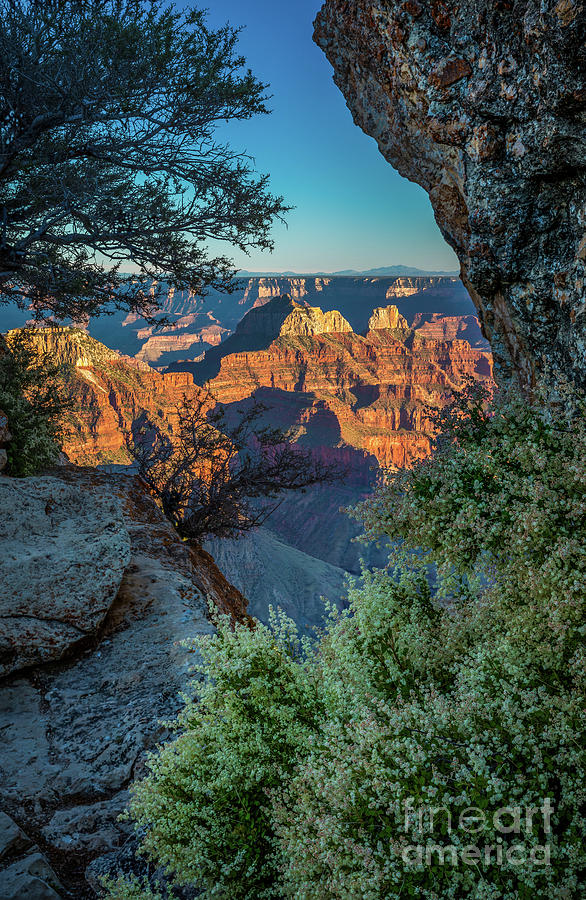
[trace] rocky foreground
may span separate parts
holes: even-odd
[[[206,551],[183,544],[135,477],[100,474],[94,470],[63,467],[46,477],[19,479],[0,477],[0,504],[8,513],[0,524],[0,582],[4,588],[0,603],[0,663],[5,677],[0,684],[0,733],[3,742],[0,769],[0,897],[4,900],[49,900],[93,897],[98,878],[114,864],[121,849],[133,856],[128,826],[116,820],[126,805],[129,782],[143,771],[146,753],[169,734],[163,722],[173,717],[181,705],[180,692],[188,688],[193,653],[182,642],[212,631],[208,603],[241,621],[247,617],[245,598],[223,577]]]

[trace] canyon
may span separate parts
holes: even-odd
[[[235,333],[219,346],[208,351],[202,361],[177,363],[170,369],[191,373],[198,384],[207,384],[222,405],[236,405],[252,397],[263,402],[271,421],[294,430],[298,441],[326,454],[329,447],[348,454],[351,467],[364,474],[375,459],[380,466],[403,467],[430,453],[433,432],[431,413],[445,404],[466,377],[491,380],[491,355],[460,338],[445,339],[445,333],[458,334],[462,321],[447,317],[411,328],[394,303],[372,310],[365,334],[356,334],[341,314],[303,305],[296,300],[284,295],[252,309],[237,326]]]
[[[310,290],[296,298],[278,293],[282,283],[256,280],[237,321],[207,342],[207,351],[193,359],[173,361],[163,372],[156,367],[168,352],[201,351],[203,340],[169,351],[168,332],[137,336],[136,355],[125,355],[93,338],[86,328],[58,326],[33,330],[38,349],[67,366],[66,385],[70,400],[63,464],[40,478],[0,478],[6,508],[13,510],[2,528],[1,579],[9,585],[0,654],[4,679],[0,693],[0,725],[5,736],[0,782],[0,878],[16,896],[95,897],[100,877],[127,865],[131,871],[149,874],[135,854],[136,839],[118,816],[127,804],[129,783],[144,773],[148,751],[170,734],[160,722],[176,714],[194,656],[184,640],[213,632],[207,604],[238,621],[267,620],[270,605],[283,607],[296,621],[302,633],[313,635],[323,620],[323,596],[342,608],[348,574],[360,577],[362,564],[385,566],[386,548],[355,543],[361,527],[344,512],[371,489],[380,465],[404,466],[429,452],[433,432],[429,411],[445,404],[465,376],[491,381],[491,358],[466,298],[441,305],[442,293],[452,294],[451,280],[359,279],[363,293],[356,298],[349,279],[344,312],[309,304]],[[264,402],[266,421],[290,430],[292,438],[324,460],[345,465],[342,482],[286,497],[262,528],[238,541],[209,539],[202,548],[180,540],[129,465],[128,440],[148,440],[155,430],[172,437],[177,424],[177,403],[194,400],[207,384],[231,416],[256,400]],[[189,330],[194,314],[179,306],[177,318]],[[324,295],[328,287],[313,279],[310,289]]]
[[[415,315],[426,317],[476,317],[476,310],[459,278],[451,276],[264,276],[235,279],[232,293],[226,294],[211,289],[205,297],[197,297],[189,291],[177,291],[163,284],[156,286],[161,315],[167,324],[157,327],[138,316],[118,311],[109,316],[78,323],[93,337],[125,355],[132,356],[161,369],[181,360],[193,360],[231,335],[247,312],[285,294],[300,302],[320,308],[325,312],[339,312],[357,333],[365,331],[373,308],[395,304],[411,325]],[[467,336],[473,346],[488,348],[477,323]],[[24,324],[25,317],[21,317],[17,324]]]
[[[288,431],[294,440],[327,463],[336,462],[346,473],[343,483],[285,497],[266,525],[272,538],[337,569],[359,574],[361,557],[369,564],[384,565],[385,553],[372,546],[361,547],[353,542],[361,529],[343,512],[373,487],[380,466],[403,467],[429,454],[433,437],[432,412],[445,404],[465,377],[491,381],[491,354],[459,336],[470,333],[481,341],[475,317],[444,315],[411,309],[411,327],[396,302],[370,308],[364,333],[358,335],[339,311],[311,307],[288,296],[276,296],[251,307],[230,336],[198,360],[178,362],[163,373],[137,359],[118,354],[79,329],[63,328],[38,329],[35,333],[40,349],[69,365],[68,389],[72,402],[64,448],[68,460],[79,465],[129,465],[128,441],[147,439],[155,430],[171,436],[177,423],[177,403],[195,398],[205,383],[232,417],[256,401],[264,404],[264,421]],[[228,574],[239,584],[240,551],[231,547]],[[317,586],[298,601],[309,607],[320,600]],[[406,291],[410,285],[402,282],[393,289]]]

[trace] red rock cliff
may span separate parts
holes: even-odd
[[[87,335],[84,331],[70,328],[49,328],[36,331],[36,340],[41,348],[72,367],[69,389],[75,405],[69,416],[67,436],[63,448],[69,459],[76,464],[125,463],[130,459],[126,449],[127,439],[139,430],[153,424],[163,431],[172,430],[177,420],[176,407],[185,396],[189,399],[199,391],[188,373],[161,374],[146,364],[118,354]]]
[[[212,390],[222,403],[235,403],[254,395],[270,406],[272,418],[297,428],[303,440],[317,446],[352,447],[373,455],[383,465],[404,466],[429,452],[432,432],[428,409],[444,406],[464,376],[491,379],[491,361],[489,353],[474,349],[464,340],[438,340],[405,328],[405,322],[393,306],[378,312],[372,321],[377,327],[363,336],[351,332],[306,334],[303,324],[296,334],[291,319],[284,319],[288,326],[264,349],[228,353],[228,341],[217,373],[209,382]],[[266,315],[273,320],[267,304]]]

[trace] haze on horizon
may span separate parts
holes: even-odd
[[[239,48],[256,77],[270,84],[272,114],[224,128],[221,137],[253,157],[258,171],[270,173],[272,191],[284,195],[286,202],[296,208],[287,216],[287,227],[277,222],[273,229],[275,252],[254,252],[249,256],[218,244],[212,249],[231,254],[237,267],[248,272],[330,273],[345,270],[361,271],[388,266],[401,265],[428,271],[459,272],[458,258],[444,240],[436,223],[427,194],[418,186],[401,177],[381,156],[375,142],[355,126],[341,93],[333,82],[332,70],[322,51],[312,42],[313,22],[322,0],[297,0],[291,4],[281,4],[268,0],[250,0],[244,5],[236,0],[215,0],[208,13],[211,26],[219,26],[228,21],[234,26],[243,26]],[[193,4],[192,0],[174,0],[178,9]]]

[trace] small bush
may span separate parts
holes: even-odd
[[[103,881],[104,888],[108,891],[108,897],[112,900],[164,900],[162,895],[158,890],[153,891],[150,885],[144,880],[139,879],[133,876],[120,876],[116,879],[104,878]],[[173,894],[168,894],[165,900],[173,900]]]
[[[252,900],[281,896],[275,879],[280,863],[279,849],[272,831],[269,794],[287,780],[306,751],[308,735],[315,730],[320,713],[314,676],[303,657],[295,625],[282,616],[274,618],[270,628],[259,624],[254,630],[237,625],[233,631],[226,616],[217,619],[217,635],[198,639],[194,648],[202,658],[197,670],[206,678],[197,682],[176,725],[179,736],[150,759],[151,775],[134,786],[131,812],[137,823],[148,828],[143,849],[172,873],[179,884],[193,883],[206,889],[205,896]]]
[[[54,361],[50,354],[41,350],[32,330],[22,329],[8,333],[5,337],[5,346],[0,345],[0,408],[7,416],[11,439],[7,449],[7,474],[18,476],[32,475],[46,467],[55,464],[61,448],[63,432],[63,417],[72,404],[64,397],[64,388],[70,367]]]

